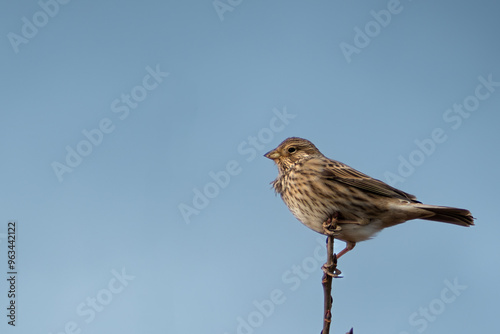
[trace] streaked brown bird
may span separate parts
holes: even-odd
[[[338,259],[347,252],[353,249],[357,242],[369,239],[383,229],[414,219],[422,219],[466,226],[474,225],[473,218],[469,210],[448,207],[422,204],[412,195],[397,189],[379,180],[370,177],[340,162],[326,158],[309,140],[296,137],[286,138],[276,149],[264,154],[268,158],[274,160],[280,173],[272,183],[276,192],[280,194],[283,200],[295,217],[305,225],[317,232],[324,234],[323,222],[335,217],[340,228],[334,237],[347,243],[346,248],[336,255]]]

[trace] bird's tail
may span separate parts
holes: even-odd
[[[420,204],[415,205],[415,206],[428,212],[433,213],[433,215],[427,217],[423,217],[420,219],[443,222],[463,226],[469,226],[474,225],[474,219],[469,210],[464,209],[449,207]]]

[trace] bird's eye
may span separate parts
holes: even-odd
[[[288,150],[289,153],[293,153],[296,152],[296,148],[292,147],[291,146]]]

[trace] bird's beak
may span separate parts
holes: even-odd
[[[270,159],[276,159],[280,157],[280,154],[275,150],[273,150],[269,152],[264,155],[266,157]]]

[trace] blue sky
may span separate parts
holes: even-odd
[[[7,277],[7,223],[17,220],[16,328],[7,324],[8,284],[5,278],[0,285],[3,333],[232,333],[320,332],[322,323],[322,271],[324,238],[298,223],[269,185],[278,173],[273,163],[261,156],[291,135],[310,139],[324,154],[418,196],[422,202],[468,208],[476,218],[476,227],[466,228],[424,221],[413,221],[381,232],[375,239],[361,243],[338,263],[345,277],[334,281],[333,333],[343,333],[353,326],[356,332],[407,334],[420,333],[466,333],[482,328],[495,331],[500,296],[498,263],[500,226],[494,212],[497,189],[500,89],[498,4],[493,1],[315,1],[123,1],[94,2],[45,0],[0,3],[2,112],[0,117],[1,189],[0,244],[3,276]],[[335,243],[337,251],[345,246],[340,241]]]

